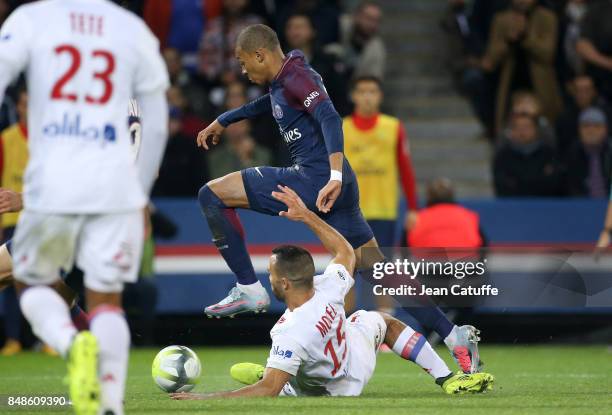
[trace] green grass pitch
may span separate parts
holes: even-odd
[[[472,415],[525,414],[612,414],[612,353],[605,346],[573,347],[522,346],[491,346],[483,345],[480,350],[487,369],[497,377],[494,391],[482,395],[446,396],[430,377],[409,362],[404,361],[392,354],[379,354],[376,373],[361,397],[341,398],[297,398],[195,401],[172,401],[156,387],[150,375],[150,365],[158,349],[134,350],[131,355],[126,397],[126,414],[133,414],[316,414],[468,414]],[[69,412],[64,408],[48,408],[42,409],[6,406],[6,396],[63,394],[67,391],[61,382],[66,369],[62,360],[33,353],[24,353],[13,358],[0,357],[0,395],[3,401],[0,413],[32,414]],[[245,361],[265,362],[268,348],[196,348],[203,365],[203,376],[195,392],[204,392],[233,389],[240,386],[229,377],[229,368],[234,362]],[[439,349],[448,363],[453,364],[446,351]]]

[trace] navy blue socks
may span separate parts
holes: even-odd
[[[248,285],[255,283],[258,281],[250,258],[246,246],[244,236],[244,230],[241,224],[238,216],[234,208],[228,208],[206,184],[200,189],[198,197],[201,208],[210,228],[213,237],[213,241],[229,267],[236,276],[239,284]]]

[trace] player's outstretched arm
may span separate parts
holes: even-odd
[[[208,140],[214,145],[218,144],[221,135],[225,128],[229,125],[243,120],[252,118],[263,113],[271,111],[270,94],[266,94],[238,108],[227,111],[221,115],[207,127],[198,133],[197,140],[197,145],[207,150],[209,149]]]
[[[205,394],[185,393],[174,393],[170,394],[171,398],[177,400],[200,400],[222,398],[237,398],[260,397],[276,397],[280,394],[285,384],[291,379],[291,374],[275,368],[267,368],[262,379],[256,383],[234,391]]]
[[[0,188],[0,214],[11,212],[17,212],[23,209],[23,203],[22,194],[8,189]]]
[[[314,213],[308,209],[301,199],[298,194],[288,187],[279,185],[279,191],[272,192],[272,196],[287,205],[287,211],[281,211],[279,215],[295,221],[299,221],[305,223],[317,236],[327,250],[332,254],[333,258],[332,263],[342,264],[352,276],[355,264],[355,256],[353,248],[343,236]]]

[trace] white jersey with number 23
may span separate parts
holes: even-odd
[[[24,193],[26,210],[45,213],[76,214],[112,213],[143,208],[147,199],[147,191],[140,181],[138,168],[135,164],[126,119],[126,108],[131,97],[141,98],[164,91],[168,85],[167,71],[160,55],[158,42],[140,18],[107,0],[44,0],[22,6],[10,15],[0,31],[0,70],[14,78],[26,68],[29,97],[29,117],[28,121],[30,160],[25,174]]]

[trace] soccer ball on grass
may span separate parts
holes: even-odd
[[[176,345],[172,345],[161,350],[154,359],[152,367],[152,376],[155,382],[160,388],[166,392],[187,392],[192,390],[199,381],[201,370],[201,364],[199,359],[195,352],[188,347]]]

